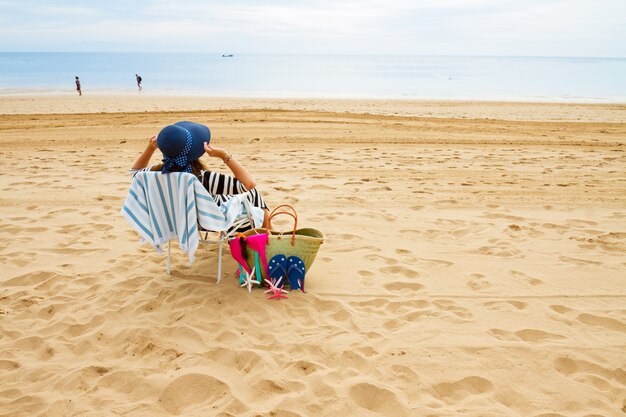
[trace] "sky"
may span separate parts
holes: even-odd
[[[626,57],[626,0],[312,0],[165,0],[96,0],[88,1],[0,0],[0,51],[173,52],[355,54],[536,56]]]

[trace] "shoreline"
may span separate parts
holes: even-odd
[[[335,100],[396,101],[439,102],[483,102],[569,104],[626,104],[626,97],[608,98],[604,97],[548,96],[484,96],[480,97],[435,95],[422,97],[415,96],[391,95],[345,94],[286,92],[276,93],[272,91],[244,92],[228,91],[219,92],[172,89],[158,89],[139,92],[135,89],[129,88],[120,89],[100,88],[83,90],[83,96],[104,97],[133,97],[137,96],[182,98],[193,99],[244,99],[260,100],[264,99],[273,100]],[[6,88],[0,89],[0,98],[39,97],[68,97],[77,96],[75,89],[61,88]]]
[[[564,121],[626,123],[626,103],[541,102],[462,100],[369,99],[337,98],[330,99],[312,98],[205,97],[200,96],[107,93],[79,96],[75,94],[31,95],[7,96],[0,94],[0,115],[125,113],[181,111],[234,110],[261,110],[272,111],[289,110],[365,114],[388,116],[465,119],[487,119],[541,121]]]

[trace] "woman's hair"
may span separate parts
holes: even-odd
[[[200,177],[202,171],[208,169],[204,163],[204,162],[199,159],[190,162],[192,169],[192,174],[196,176],[196,177]],[[151,171],[161,171],[163,167],[163,163],[160,163],[151,167]],[[171,172],[182,172],[183,170],[182,168],[175,165]]]

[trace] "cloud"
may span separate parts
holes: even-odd
[[[440,54],[557,55],[563,53],[581,55],[625,55],[626,28],[622,20],[626,12],[626,4],[620,0],[598,0],[593,2],[574,0],[342,0],[333,2],[316,0],[268,0],[262,3],[253,0],[207,1],[194,0],[164,1],[151,0],[125,1],[119,0],[82,2],[33,0],[28,2],[9,2],[0,0],[0,50],[50,50],[80,46],[89,50],[130,50],[161,51],[165,49],[188,51],[221,51],[225,48],[239,52],[368,53]]]

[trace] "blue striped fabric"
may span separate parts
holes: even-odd
[[[140,171],[134,177],[127,197],[122,208],[121,213],[139,234],[143,240],[149,243],[162,254],[162,245],[172,239],[177,239],[182,250],[188,253],[190,266],[194,260],[194,255],[199,243],[198,223],[204,230],[219,231],[227,231],[239,217],[246,214],[243,201],[245,194],[234,196],[219,207],[213,198],[195,176],[189,173],[181,172],[167,174],[151,171]],[[260,208],[252,207],[255,227],[260,227],[263,220],[263,212]]]

